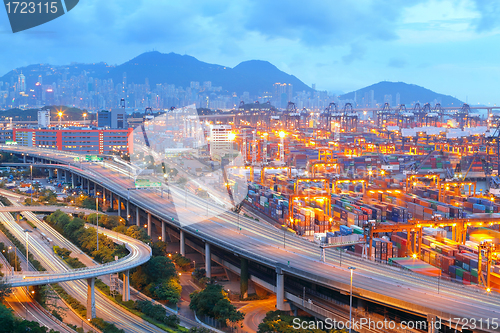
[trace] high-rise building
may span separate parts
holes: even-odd
[[[97,126],[100,128],[111,128],[111,112],[109,111],[99,111],[97,114]]]
[[[127,129],[128,127],[126,110],[123,108],[117,108],[110,111],[99,111],[97,115],[98,127],[102,128],[121,129]]]
[[[38,113],[38,126],[42,128],[48,128],[50,125],[50,110],[39,110]]]
[[[219,160],[227,154],[231,154],[233,151],[233,142],[231,137],[232,127],[231,125],[210,125],[210,153],[211,157],[215,160]]]
[[[273,99],[276,105],[281,108],[286,108],[289,101],[291,101],[293,96],[293,85],[288,83],[276,83],[272,85],[274,89]]]
[[[26,85],[25,76],[21,73],[18,77],[18,92],[25,92],[26,90]]]

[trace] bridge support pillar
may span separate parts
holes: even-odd
[[[140,226],[140,211],[139,207],[136,206],[136,226]]]
[[[180,238],[179,236],[180,244],[180,254],[183,256],[185,256],[185,236],[183,230],[180,230]],[[206,250],[206,247],[205,248]]]
[[[243,299],[244,299],[248,297],[248,277],[249,279],[248,272],[248,259],[244,258],[241,258],[241,265],[240,272],[241,270],[240,277],[240,294]]]
[[[161,240],[164,242],[166,242],[166,223],[165,221],[161,221]]]
[[[61,172],[63,172],[59,169],[57,169],[57,181],[60,182],[61,180]]]
[[[110,206],[110,207],[113,211],[114,207],[114,203],[113,194],[110,190],[109,194]]]
[[[126,207],[126,217],[127,223],[129,223],[130,217],[130,202],[131,201],[127,200]]]
[[[210,279],[211,277],[211,253],[210,244],[207,242],[205,242],[205,263],[206,277]]]
[[[72,186],[72,188],[75,188],[76,186],[76,176],[75,174],[71,174]]]
[[[87,295],[87,319],[93,319],[96,317],[95,296],[95,290],[94,286],[95,282],[95,278],[91,278],[87,279],[88,288]]]
[[[129,274],[129,270],[127,270],[123,272],[123,282],[122,301],[125,302],[126,302],[130,300],[130,293]]]
[[[281,268],[277,268],[276,271],[276,278],[277,276],[276,285],[276,294],[277,300],[276,307],[278,310],[285,311],[284,296],[284,276],[282,271]]]
[[[49,177],[51,180],[54,176],[54,170],[51,168],[48,169]]]
[[[117,210],[118,212],[118,216],[121,217],[121,199],[118,195],[117,202],[118,206]]]
[[[23,163],[26,163],[27,161],[27,156],[23,154]]]
[[[147,215],[147,230],[148,236],[150,236],[151,238],[152,232],[152,218],[151,213],[148,212]]]

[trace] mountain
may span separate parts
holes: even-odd
[[[267,61],[252,60],[243,62],[233,68],[202,62],[191,56],[172,53],[164,54],[153,51],[141,55],[129,61],[110,70],[110,76],[114,82],[121,82],[123,73],[127,72],[127,82],[144,83],[147,77],[151,86],[161,83],[175,84],[177,86],[189,87],[191,81],[198,81],[201,85],[205,81],[211,81],[213,86],[221,86],[223,90],[240,94],[247,90],[252,96],[265,91],[272,92],[274,82],[292,83],[294,90],[303,91],[312,91],[313,90],[297,78],[282,71]]]
[[[462,105],[463,102],[451,96],[437,93],[417,85],[404,83],[405,82],[395,82],[383,81],[367,87],[339,96],[340,100],[348,99],[353,100],[356,92],[356,99],[358,104],[361,104],[361,99],[365,97],[365,94],[370,95],[370,91],[373,90],[374,94],[374,98],[378,104],[384,104],[384,95],[392,95],[392,100],[395,107],[396,101],[396,96],[399,92],[400,98],[400,104],[404,104],[408,107],[418,101],[422,106],[426,103],[431,103],[433,106],[435,100],[443,106],[453,106]]]
[[[147,78],[151,88],[158,84],[172,84],[186,88],[190,86],[190,82],[197,81],[202,85],[206,81],[211,81],[214,87],[221,86],[224,92],[242,94],[245,90],[253,96],[266,91],[272,92],[274,82],[292,83],[294,91],[311,91],[313,90],[297,78],[282,71],[267,61],[252,60],[243,62],[233,68],[225,66],[203,62],[191,56],[172,53],[165,54],[155,51],[142,54],[129,61],[117,66],[111,66],[105,63],[89,64],[73,64],[65,66],[53,66],[45,64],[33,65],[16,69],[0,77],[0,81],[16,83],[18,75],[22,72],[26,77],[28,88],[36,83],[40,74],[43,75],[43,84],[50,84],[62,78],[64,73],[69,80],[73,75],[77,76],[86,71],[88,77],[103,79],[112,79],[115,85],[121,83],[123,78],[123,73],[126,73],[128,83],[144,84]]]

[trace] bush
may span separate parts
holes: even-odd
[[[192,260],[183,256],[180,254],[177,253],[172,256],[172,260],[183,270],[187,270],[191,268],[191,266]]]
[[[230,303],[228,296],[221,285],[209,283],[203,291],[196,291],[190,294],[191,301],[190,304],[190,309],[194,310],[198,314],[203,315],[207,315],[216,319],[221,322],[229,321],[235,323],[242,321],[244,318],[245,314],[237,310],[235,306]]]
[[[63,321],[63,319],[61,315],[55,310],[52,310],[51,314],[56,318],[61,321]]]
[[[114,324],[110,323],[107,322],[100,318],[95,318],[91,320],[91,323],[98,328],[104,333],[124,333],[124,330],[120,329],[117,328]]]
[[[167,315],[166,310],[162,305],[153,303],[148,301],[136,301],[136,308],[140,310],[141,312],[146,314],[150,317],[154,319],[171,327],[176,327],[180,322],[179,318],[175,315]]]

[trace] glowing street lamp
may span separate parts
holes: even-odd
[[[58,112],[59,122],[59,127],[61,127],[61,119],[63,115],[63,112],[61,111]]]
[[[84,123],[84,125],[86,120],[87,114],[88,113],[83,113]]]

